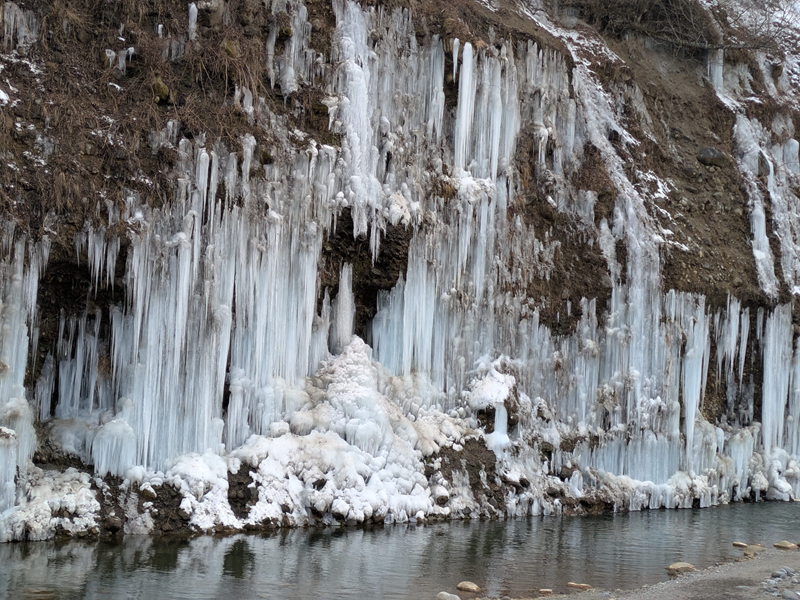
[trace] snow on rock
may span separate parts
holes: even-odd
[[[421,411],[415,421],[410,420],[396,404],[378,391],[379,365],[372,361],[370,348],[359,337],[354,337],[341,354],[328,360],[308,384],[309,403],[289,418],[290,432],[283,426],[276,427],[276,437],[252,436],[244,445],[231,453],[229,457],[258,470],[254,475],[258,487],[258,501],[251,509],[246,521],[258,523],[268,520],[282,524],[284,517],[294,524],[306,524],[309,511],[324,522],[349,521],[360,523],[370,519],[391,522],[405,522],[422,512],[423,516],[435,511],[422,460],[425,453],[446,443],[436,419],[448,419],[444,415]],[[456,421],[449,431],[457,437],[464,428]]]
[[[225,525],[237,525],[238,521],[231,510],[228,501],[228,483],[227,479],[228,463],[221,457],[207,451],[204,455],[192,454],[181,456],[175,462],[165,473],[165,481],[180,491],[183,496],[180,507],[184,517],[190,517],[190,523],[201,529],[209,529],[219,522]]]
[[[45,471],[36,467],[31,467],[27,474],[18,480],[16,505],[0,515],[0,537],[1,541],[16,540],[25,540],[37,541],[52,538],[58,527],[69,532],[84,532],[98,526],[100,504],[91,485],[92,479],[88,473],[78,471],[71,467],[62,473],[54,471]]]

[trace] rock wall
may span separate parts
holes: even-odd
[[[800,491],[800,400],[794,298],[798,283],[796,85],[800,72],[794,51],[734,49],[737,31],[715,17],[731,41],[727,50],[699,51],[587,24],[580,10],[513,2],[381,3],[219,0],[181,5],[164,0],[102,7],[76,0],[73,4],[5,3],[0,100],[3,128],[0,388],[0,539],[43,539],[57,535],[214,531],[313,524],[329,525],[701,506],[749,499],[793,499]]]

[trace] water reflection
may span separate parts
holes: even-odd
[[[19,598],[277,598],[294,599],[389,598],[432,598],[443,589],[452,590],[461,579],[475,580],[492,596],[528,594],[545,586],[564,591],[567,580],[579,581],[606,588],[632,588],[666,579],[664,566],[681,559],[702,567],[737,554],[731,545],[734,540],[772,542],[782,539],[799,539],[796,504],[758,504],[683,511],[676,510],[576,518],[552,518],[499,522],[442,524],[424,527],[396,525],[374,530],[282,531],[273,535],[239,535],[225,538],[201,537],[187,542],[128,536],[124,541],[108,543],[48,542],[0,545],[0,597]]]

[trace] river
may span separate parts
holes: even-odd
[[[457,522],[423,526],[395,525],[375,529],[287,530],[268,535],[205,536],[184,540],[131,536],[115,542],[45,542],[0,544],[0,596],[11,598],[167,598],[186,599],[229,598],[233,600],[256,598],[299,599],[434,598],[440,590],[455,592],[455,585],[466,578],[479,584],[489,596],[525,596],[545,587],[564,592],[569,580],[609,589],[638,587],[667,579],[664,567],[682,559],[702,568],[740,554],[731,546],[733,541],[772,543],[784,539],[800,541],[800,503],[759,503],[686,510],[663,510],[581,517],[552,517],[490,522]]]

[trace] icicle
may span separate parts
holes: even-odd
[[[35,393],[35,400],[36,404],[39,408],[39,422],[47,422],[51,417],[51,405],[54,388],[55,378],[55,363],[52,354],[48,353],[42,367],[39,379],[36,384]]]
[[[765,375],[762,390],[762,436],[765,458],[769,459],[773,449],[782,447],[784,434],[784,417],[788,393],[791,370],[793,328],[791,322],[791,308],[786,304],[777,307],[767,319],[764,334],[763,368]]]
[[[115,419],[103,425],[96,434],[92,443],[92,458],[97,476],[104,477],[108,474],[116,476],[123,476],[127,470],[135,464],[136,452],[136,437],[134,431],[124,419]]]
[[[462,71],[459,88],[459,98],[456,117],[454,140],[454,166],[458,169],[466,169],[473,116],[475,92],[473,81],[473,49],[471,43],[467,42],[464,47],[462,62]]]
[[[189,40],[194,41],[197,37],[197,26],[198,10],[196,4],[193,2],[189,4],[189,19],[188,32]]]
[[[486,436],[486,444],[489,449],[494,451],[498,455],[506,448],[511,445],[507,430],[508,412],[503,402],[495,403],[495,410],[494,429],[493,433]]]
[[[15,499],[15,481],[17,470],[17,452],[18,444],[17,437],[14,431],[4,427],[0,427],[0,514],[14,505]]]
[[[332,308],[333,317],[331,335],[331,342],[330,346],[333,353],[340,353],[348,345],[353,334],[355,307],[352,289],[352,266],[349,262],[342,265],[339,281],[339,290],[336,298],[333,303]]]
[[[453,81],[457,81],[458,63],[458,58],[460,41],[458,37],[453,40],[453,48],[452,52],[453,56],[452,61],[453,59]]]
[[[6,2],[3,8],[2,18],[4,26],[4,44],[6,51],[12,50],[25,51],[37,41],[40,25],[36,19],[33,11],[20,9],[14,2]]]
[[[724,51],[721,49],[708,51],[707,65],[709,78],[716,91],[720,92],[724,91],[723,80],[723,63]]]

